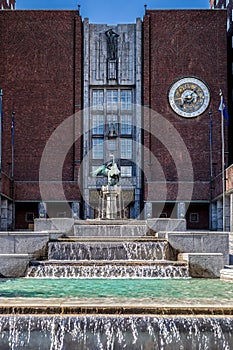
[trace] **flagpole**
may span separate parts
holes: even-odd
[[[0,172],[2,169],[2,107],[3,93],[2,89],[0,89]]]
[[[225,145],[224,128],[224,124],[223,101],[223,95],[221,90],[220,89],[221,104],[222,108],[221,109],[221,134],[222,152],[222,202],[223,208],[222,215],[223,227],[223,231],[225,231]]]
[[[11,173],[13,180],[14,178],[14,119],[15,113],[13,110],[12,115],[12,122],[11,126],[12,142],[12,175]]]
[[[212,217],[213,211],[212,213],[212,208],[213,190],[213,144],[212,127],[213,122],[212,117],[212,113],[213,112],[209,111],[209,121],[210,125],[209,130],[209,144],[210,168],[210,218],[209,222],[210,230],[214,229],[213,228]]]

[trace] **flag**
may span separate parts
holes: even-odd
[[[221,89],[220,92],[220,98],[221,98],[219,107],[219,111],[220,111],[222,116],[223,116],[225,120],[227,125],[229,124],[229,117],[226,106],[223,95]]]
[[[15,114],[15,112],[12,112],[12,117],[11,126],[12,140],[12,146],[14,143],[14,134],[15,122],[14,118]]]

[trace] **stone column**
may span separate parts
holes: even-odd
[[[76,219],[80,219],[80,204],[77,200],[77,202],[72,202],[72,218]]]
[[[211,203],[211,216],[210,220],[211,220],[210,224],[210,228],[214,231],[218,230],[217,229],[217,203]]]
[[[225,231],[229,232],[230,230],[230,197],[231,196],[227,195],[225,197]]]
[[[13,229],[13,203],[9,201],[8,202],[8,212],[7,221],[7,225],[8,229]]]
[[[144,216],[145,220],[148,219],[152,218],[153,214],[152,209],[152,202],[146,202],[144,206]]]
[[[8,216],[8,200],[3,198],[2,197],[1,204],[1,230],[3,231],[7,231],[7,227],[9,226],[7,226]]]
[[[223,204],[221,200],[218,200],[217,203],[217,231],[222,231],[223,229]]]
[[[230,232],[233,232],[233,193],[231,193],[230,196]]]
[[[39,212],[39,218],[42,219],[46,218],[47,216],[47,206],[45,202],[41,202],[40,201],[38,210]]]
[[[177,207],[177,218],[180,219],[184,219],[186,214],[186,206],[184,202],[178,202]]]

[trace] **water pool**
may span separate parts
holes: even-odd
[[[126,279],[46,279],[23,278],[19,279],[0,279],[0,298],[63,298],[65,297],[78,298],[147,298],[191,299],[197,299],[204,298],[220,300],[222,299],[229,300],[233,300],[233,282],[216,279]]]

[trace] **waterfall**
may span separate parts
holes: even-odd
[[[49,242],[48,253],[48,261],[32,262],[25,277],[48,278],[185,278],[189,277],[188,267],[188,263],[169,260],[171,251],[167,240],[136,240],[130,241],[122,240],[105,240],[65,241]]]
[[[93,350],[119,350],[123,349],[127,350],[142,349],[165,350],[169,349],[176,350],[184,349],[195,350],[219,350],[217,349],[229,350],[233,348],[233,317],[192,317],[188,316],[184,317],[179,317],[133,316],[110,316],[106,315],[94,316],[43,316],[39,315],[11,316],[0,316],[0,349],[8,349],[15,350],[26,349],[33,350],[37,349],[64,350]]]
[[[124,264],[119,261],[110,263],[106,262],[99,264],[96,262],[89,264],[82,262],[76,265],[72,265],[67,262],[65,264],[53,263],[43,264],[32,266],[28,269],[27,277],[46,278],[185,278],[189,277],[188,266],[183,264],[160,264],[159,262],[149,264],[146,260],[142,265],[134,264],[130,264],[130,262],[126,262]]]
[[[125,259],[134,260],[163,260],[167,258],[168,254],[168,241],[142,242],[104,242],[50,242],[49,247],[48,256],[49,260],[127,260]]]

